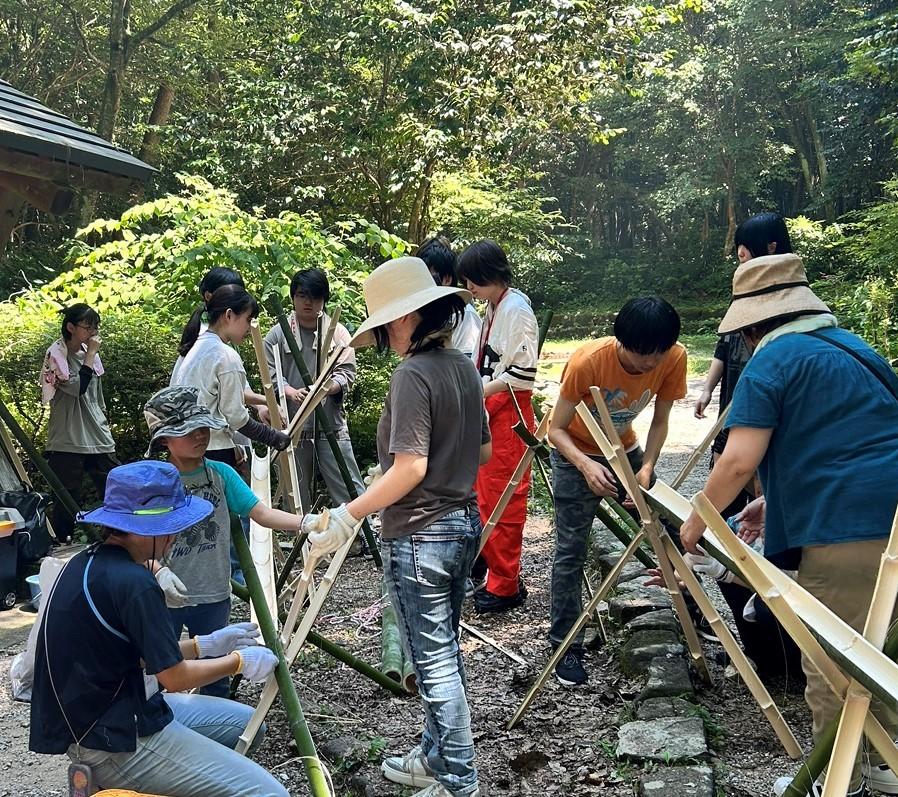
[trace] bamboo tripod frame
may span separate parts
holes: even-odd
[[[590,615],[611,589],[624,565],[636,552],[642,539],[647,536],[653,548],[667,584],[675,584],[675,570],[684,575],[684,582],[721,642],[786,751],[794,759],[800,757],[801,750],[795,737],[733,636],[708,598],[698,580],[685,564],[679,551],[648,508],[623,449],[604,401],[597,388],[593,388],[592,393],[604,426],[608,429],[615,443],[608,440],[583,402],[578,406],[577,411],[636,505],[642,522],[642,529],[633,539],[594,595],[563,642],[559,646],[510,722],[509,728],[516,724],[574,640]],[[688,641],[687,623],[694,630],[682,596],[675,586],[676,593],[671,589],[671,596]],[[716,433],[713,428],[692,457],[693,466]]]
[[[850,710],[847,720],[844,713],[833,749],[827,783],[834,780],[827,796],[846,793],[847,785],[839,792],[839,787],[849,778],[858,746],[860,725],[873,746],[894,772],[898,773],[898,750],[891,736],[869,711],[869,697],[862,694],[867,690],[894,707],[898,702],[898,666],[881,652],[876,645],[852,629],[815,598],[736,537],[704,494],[699,492],[693,500],[693,506],[707,527],[703,543],[721,549],[733,559],[744,580],[752,586],[837,696],[844,700]],[[877,631],[890,615],[895,593],[896,530],[895,524],[882,562],[867,627]],[[852,694],[852,681],[841,671],[840,666],[853,674],[858,685]],[[689,515],[681,506],[679,515]]]
[[[723,428],[723,427],[732,405],[728,405],[719,415],[717,420],[701,442],[694,450],[681,469],[671,482],[670,484],[673,489],[678,490],[682,484],[692,471],[705,452]]]

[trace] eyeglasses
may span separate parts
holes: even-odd
[[[97,325],[78,324],[74,325],[87,331],[96,332],[100,329]]]

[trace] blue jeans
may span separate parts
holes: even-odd
[[[182,631],[185,625],[190,637],[208,634],[227,626],[230,618],[230,598],[217,602],[173,609],[169,609],[173,628],[176,638],[180,638]],[[229,697],[229,679],[226,677],[200,688],[200,694],[216,697]]]
[[[202,695],[168,694],[164,697],[174,714],[174,720],[156,734],[138,738],[135,752],[114,753],[80,748],[80,755],[73,744],[68,751],[70,759],[90,765],[99,786],[104,789],[117,788],[185,797],[289,797],[281,783],[260,766],[232,749],[253,713],[253,708],[236,702]],[[253,742],[254,749],[264,734],[264,727]]]
[[[551,462],[555,515],[556,543],[551,576],[551,600],[549,642],[554,647],[560,645],[582,612],[582,581],[589,536],[601,498],[592,492],[580,471],[559,453],[552,449]],[[642,467],[643,451],[638,447],[626,453],[634,472]],[[571,647],[575,650],[583,650],[584,633],[582,629]],[[615,476],[620,499],[624,495],[622,486]],[[596,461],[607,466],[607,462],[599,457],[591,457]]]
[[[479,532],[473,528],[468,512],[459,510],[448,514],[426,528],[406,537],[382,542],[385,578],[390,598],[397,615],[400,634],[407,658],[412,662],[426,718],[420,746],[437,780],[456,797],[468,797],[478,788],[470,714],[466,696],[464,665],[458,641],[458,630],[465,593],[465,582],[479,546]]]

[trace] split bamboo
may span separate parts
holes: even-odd
[[[673,573],[673,569],[660,541],[661,536],[665,533],[657,519],[649,510],[621,442],[600,389],[592,386],[590,390],[595,407],[601,417],[605,433],[599,426],[587,405],[582,401],[577,407],[577,412],[598,444],[609,464],[617,475],[636,507],[659,566],[683,631],[689,652],[700,678],[706,682],[710,682],[710,674],[693,621]]]
[[[315,415],[320,430],[324,433],[336,461],[345,485],[352,498],[358,497],[358,493],[333,430],[329,425],[321,409],[316,406]],[[287,341],[292,356],[301,376],[306,384],[311,384],[312,380],[303,360],[294,336],[287,321],[280,298],[277,294],[272,294],[272,305],[275,311],[275,315]],[[383,566],[382,559],[372,531],[366,518],[362,525],[363,533],[375,564],[379,567]]]
[[[304,717],[301,705],[277,631],[274,621],[268,609],[248,545],[242,534],[235,534],[233,538],[252,603],[256,611],[259,627],[266,644],[280,660],[269,682],[281,696],[292,734],[302,759],[313,797],[331,797],[331,793],[310,732]],[[255,728],[242,750],[238,742],[237,751],[244,754],[259,728]]]
[[[496,640],[477,628],[463,621],[459,621],[460,628],[464,630],[476,638],[484,642],[513,661],[523,666],[528,666],[528,662],[519,655],[508,649]]]
[[[380,668],[381,672],[392,680],[398,683],[402,682],[403,653],[395,610],[384,589],[384,602],[381,617],[382,632],[381,637],[381,663]]]
[[[250,518],[250,551],[261,586],[266,604],[272,617],[277,617],[277,594],[275,589],[273,553],[274,542],[272,529],[262,526]],[[251,449],[251,488],[257,499],[266,507],[271,507],[270,464],[270,457],[267,448],[264,457],[259,457],[254,449]],[[251,620],[256,623],[255,605],[251,604]]]

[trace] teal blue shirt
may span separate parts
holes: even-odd
[[[773,429],[770,445],[758,469],[766,498],[765,554],[769,556],[804,546],[875,539],[888,536],[898,502],[898,401],[865,365],[832,344],[806,334],[794,333],[776,339],[756,353],[749,361],[736,386],[726,426]],[[838,328],[822,333],[854,351],[898,392],[898,378],[887,363],[859,337]]]

